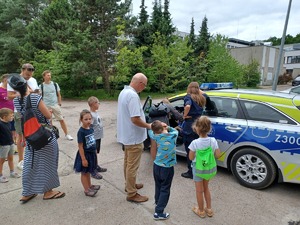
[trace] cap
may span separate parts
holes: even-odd
[[[8,84],[9,82],[9,84],[13,89],[19,91],[17,90],[23,89],[25,85],[27,85],[26,81],[21,75],[16,73],[11,73],[13,74],[9,74]]]

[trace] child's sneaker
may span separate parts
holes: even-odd
[[[68,133],[65,137],[66,139],[72,141],[73,139],[74,138],[70,135]]]
[[[106,172],[107,170],[107,168],[102,167],[101,168],[98,164],[96,170],[99,172]]]
[[[95,179],[98,179],[99,180],[103,178],[102,175],[101,175],[97,172],[95,172],[91,174],[91,177]]]
[[[154,216],[154,220],[165,220],[169,218],[170,214],[168,213],[154,213],[153,218]]]
[[[21,161],[17,164],[17,167],[19,170],[23,170],[23,166],[24,162],[23,160]]]
[[[4,183],[8,182],[8,180],[5,176],[1,176],[0,179],[0,183]]]
[[[16,172],[11,172],[10,175],[11,178],[19,178],[22,176],[20,175]]]

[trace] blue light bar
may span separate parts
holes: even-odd
[[[203,90],[210,90],[225,89],[232,89],[233,87],[233,82],[228,82],[224,83],[203,83],[200,85],[200,89]]]

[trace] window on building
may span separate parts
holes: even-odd
[[[288,56],[287,58],[287,62],[285,63],[289,64],[293,64],[300,63],[300,56]]]

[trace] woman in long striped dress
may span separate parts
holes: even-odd
[[[34,152],[30,144],[26,141],[26,146],[24,160],[24,164],[22,176],[22,182],[23,188],[22,197],[20,200],[23,204],[40,194],[44,194],[43,198],[44,200],[61,198],[65,196],[64,192],[57,191],[52,189],[59,187],[60,185],[57,169],[58,169],[58,152],[59,152],[57,140],[53,132],[53,138],[46,146],[39,150]],[[16,97],[14,100],[14,105],[17,111],[24,115],[26,107],[26,101],[30,96],[32,108],[36,115],[40,123],[46,123],[51,117],[51,112],[47,108],[44,103],[41,96],[33,93],[31,95],[25,79],[21,76],[14,75],[10,77],[9,82],[10,86],[16,91],[20,93],[20,97]]]

